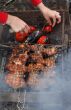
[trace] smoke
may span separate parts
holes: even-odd
[[[31,96],[33,96],[29,102],[29,108],[33,108],[32,109],[36,110],[36,109],[39,110],[71,110],[71,52],[69,52],[68,55],[67,55],[63,57],[63,54],[61,58],[60,57],[60,61],[57,65],[57,66],[51,69],[49,69],[49,71],[45,73],[44,74],[43,78],[40,79],[40,82],[37,87],[32,90],[31,91]],[[36,108],[34,109],[34,106]]]
[[[28,110],[71,110],[71,50],[67,55],[63,56],[63,54],[60,58],[59,61],[56,65],[55,67],[51,68],[43,74],[44,73],[41,73],[41,77],[39,77],[39,84],[34,87],[30,88],[27,88],[26,90],[27,94],[26,92],[25,103],[25,109]],[[22,104],[24,105],[24,94],[23,96],[22,94],[23,98]]]

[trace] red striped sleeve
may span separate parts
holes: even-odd
[[[43,0],[31,0],[33,5],[35,6],[39,5],[42,1]]]
[[[7,18],[8,18],[8,14],[4,12],[0,12],[0,24],[6,24]]]

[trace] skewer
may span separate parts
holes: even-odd
[[[0,44],[0,48],[12,48],[14,47],[10,46],[4,44]]]

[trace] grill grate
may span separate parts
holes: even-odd
[[[62,51],[63,53],[65,49],[66,52],[68,47],[66,46],[68,45],[68,41],[66,41],[64,33],[65,29],[64,30],[65,24],[66,12],[63,11],[63,10],[61,11],[60,12],[62,16],[62,22],[61,24],[56,26],[53,31],[54,32],[49,35],[49,36],[51,39],[51,44],[47,47],[53,46],[51,47],[55,46],[59,46],[61,47],[57,49],[59,49],[59,54],[60,52],[59,56],[60,56]],[[45,22],[45,21],[41,14],[40,15],[39,11],[30,11],[26,12],[26,11],[24,12],[10,12],[11,14],[19,16],[21,18],[31,25],[35,25],[43,23],[42,24],[46,23]],[[1,41],[2,45],[4,43],[10,44],[14,44],[12,43],[14,40],[13,38],[10,42],[10,38],[16,37],[15,36],[14,34],[10,34],[9,31],[9,27],[5,26],[2,32],[2,36]],[[22,103],[24,103],[24,98],[23,100],[21,96],[19,99],[19,95],[17,94],[19,90],[20,94],[22,94],[20,93],[25,90],[23,88],[21,89],[15,90],[8,87],[6,87],[8,88],[4,90],[6,91],[8,89],[14,93],[13,95],[13,99],[9,98],[11,99],[5,99],[5,98],[1,100],[6,101],[11,101],[18,102],[18,105],[17,105],[19,108],[20,99]],[[4,50],[1,50],[1,58],[0,56],[1,60],[1,68],[2,66],[1,72],[5,75],[6,73],[4,68],[7,60],[7,55],[9,54],[7,50],[5,52],[5,48]],[[22,96],[24,96],[24,92],[23,94]],[[57,37],[57,41],[56,40]],[[57,44],[55,43],[57,42]]]
[[[39,12],[40,11],[26,11],[22,12],[12,12],[10,13],[19,17],[29,24],[30,25],[37,26],[35,27],[40,27],[42,24],[42,26],[47,22],[45,20]],[[64,38],[64,34],[65,20],[66,13],[62,11],[60,11],[62,17],[62,21],[61,24],[55,26],[52,33],[48,34],[47,36],[50,38],[51,44],[62,44],[63,43],[65,39]],[[2,33],[2,38],[1,42],[4,42],[2,43],[7,42],[10,40],[14,41],[14,39],[13,39],[15,36],[15,34],[10,34],[9,32],[9,28],[6,26],[5,26]]]

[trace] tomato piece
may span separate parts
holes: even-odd
[[[16,35],[16,40],[21,42],[22,40],[23,42],[23,34],[19,32],[17,32]]]
[[[25,33],[21,32],[17,32],[16,35],[16,41],[23,42],[24,42],[26,38],[28,35],[28,34],[24,32]]]
[[[27,37],[28,35],[29,34],[24,32],[23,35],[23,36],[24,41]]]
[[[37,29],[33,26],[30,26],[30,33],[31,33]]]
[[[47,26],[45,27],[44,27],[43,31],[48,32],[52,32],[52,27],[51,26]]]
[[[46,40],[47,36],[41,36],[37,42],[39,44],[45,44],[46,42]]]

